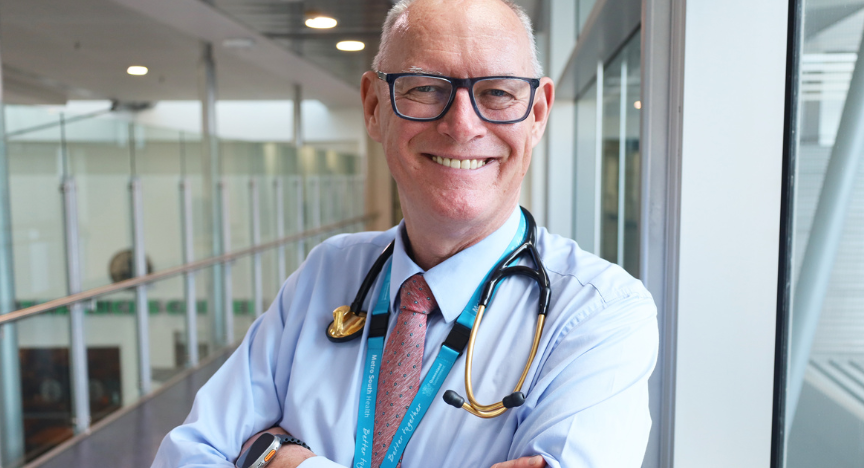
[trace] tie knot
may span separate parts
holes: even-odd
[[[412,312],[424,314],[428,314],[437,307],[437,303],[427,283],[421,274],[416,274],[403,283],[400,293],[400,307],[402,311]]]

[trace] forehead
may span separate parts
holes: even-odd
[[[419,68],[429,72],[458,77],[501,75],[531,76],[531,49],[527,33],[515,13],[500,0],[428,1],[419,0],[410,7],[394,25],[391,42],[384,60],[389,72],[406,71]]]

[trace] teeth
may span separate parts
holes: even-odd
[[[466,169],[470,170],[482,167],[487,163],[483,160],[472,159],[470,160],[463,160],[444,158],[437,156],[433,156],[432,160],[441,165],[456,169]]]

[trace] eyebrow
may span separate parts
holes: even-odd
[[[414,66],[412,66],[407,69],[403,70],[403,72],[408,73],[415,73],[431,75],[443,76],[443,74],[439,72],[434,71],[426,70],[420,67]]]

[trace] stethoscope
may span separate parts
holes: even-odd
[[[538,349],[551,296],[548,275],[540,260],[536,247],[536,224],[531,214],[526,209],[521,208],[526,230],[520,244],[504,255],[490,272],[483,285],[472,326],[468,327],[460,325],[461,316],[443,344],[461,355],[467,340],[467,353],[465,367],[465,389],[468,402],[452,390],[447,390],[443,396],[446,403],[482,418],[492,418],[500,415],[510,408],[521,406],[525,400],[525,395],[521,390]],[[513,275],[524,276],[534,280],[539,285],[538,315],[531,349],[523,371],[512,393],[492,405],[482,405],[475,399],[472,383],[472,362],[477,334],[482,318],[502,280]],[[361,285],[353,302],[350,306],[341,306],[333,311],[334,319],[326,329],[327,338],[334,342],[346,342],[362,336],[367,314],[362,308],[368,294],[394,249],[392,241],[374,262]],[[379,315],[372,315],[369,337],[386,335],[388,310],[382,321]],[[513,264],[523,255],[528,255],[537,267],[533,268]],[[389,284],[389,269],[386,277]]]

